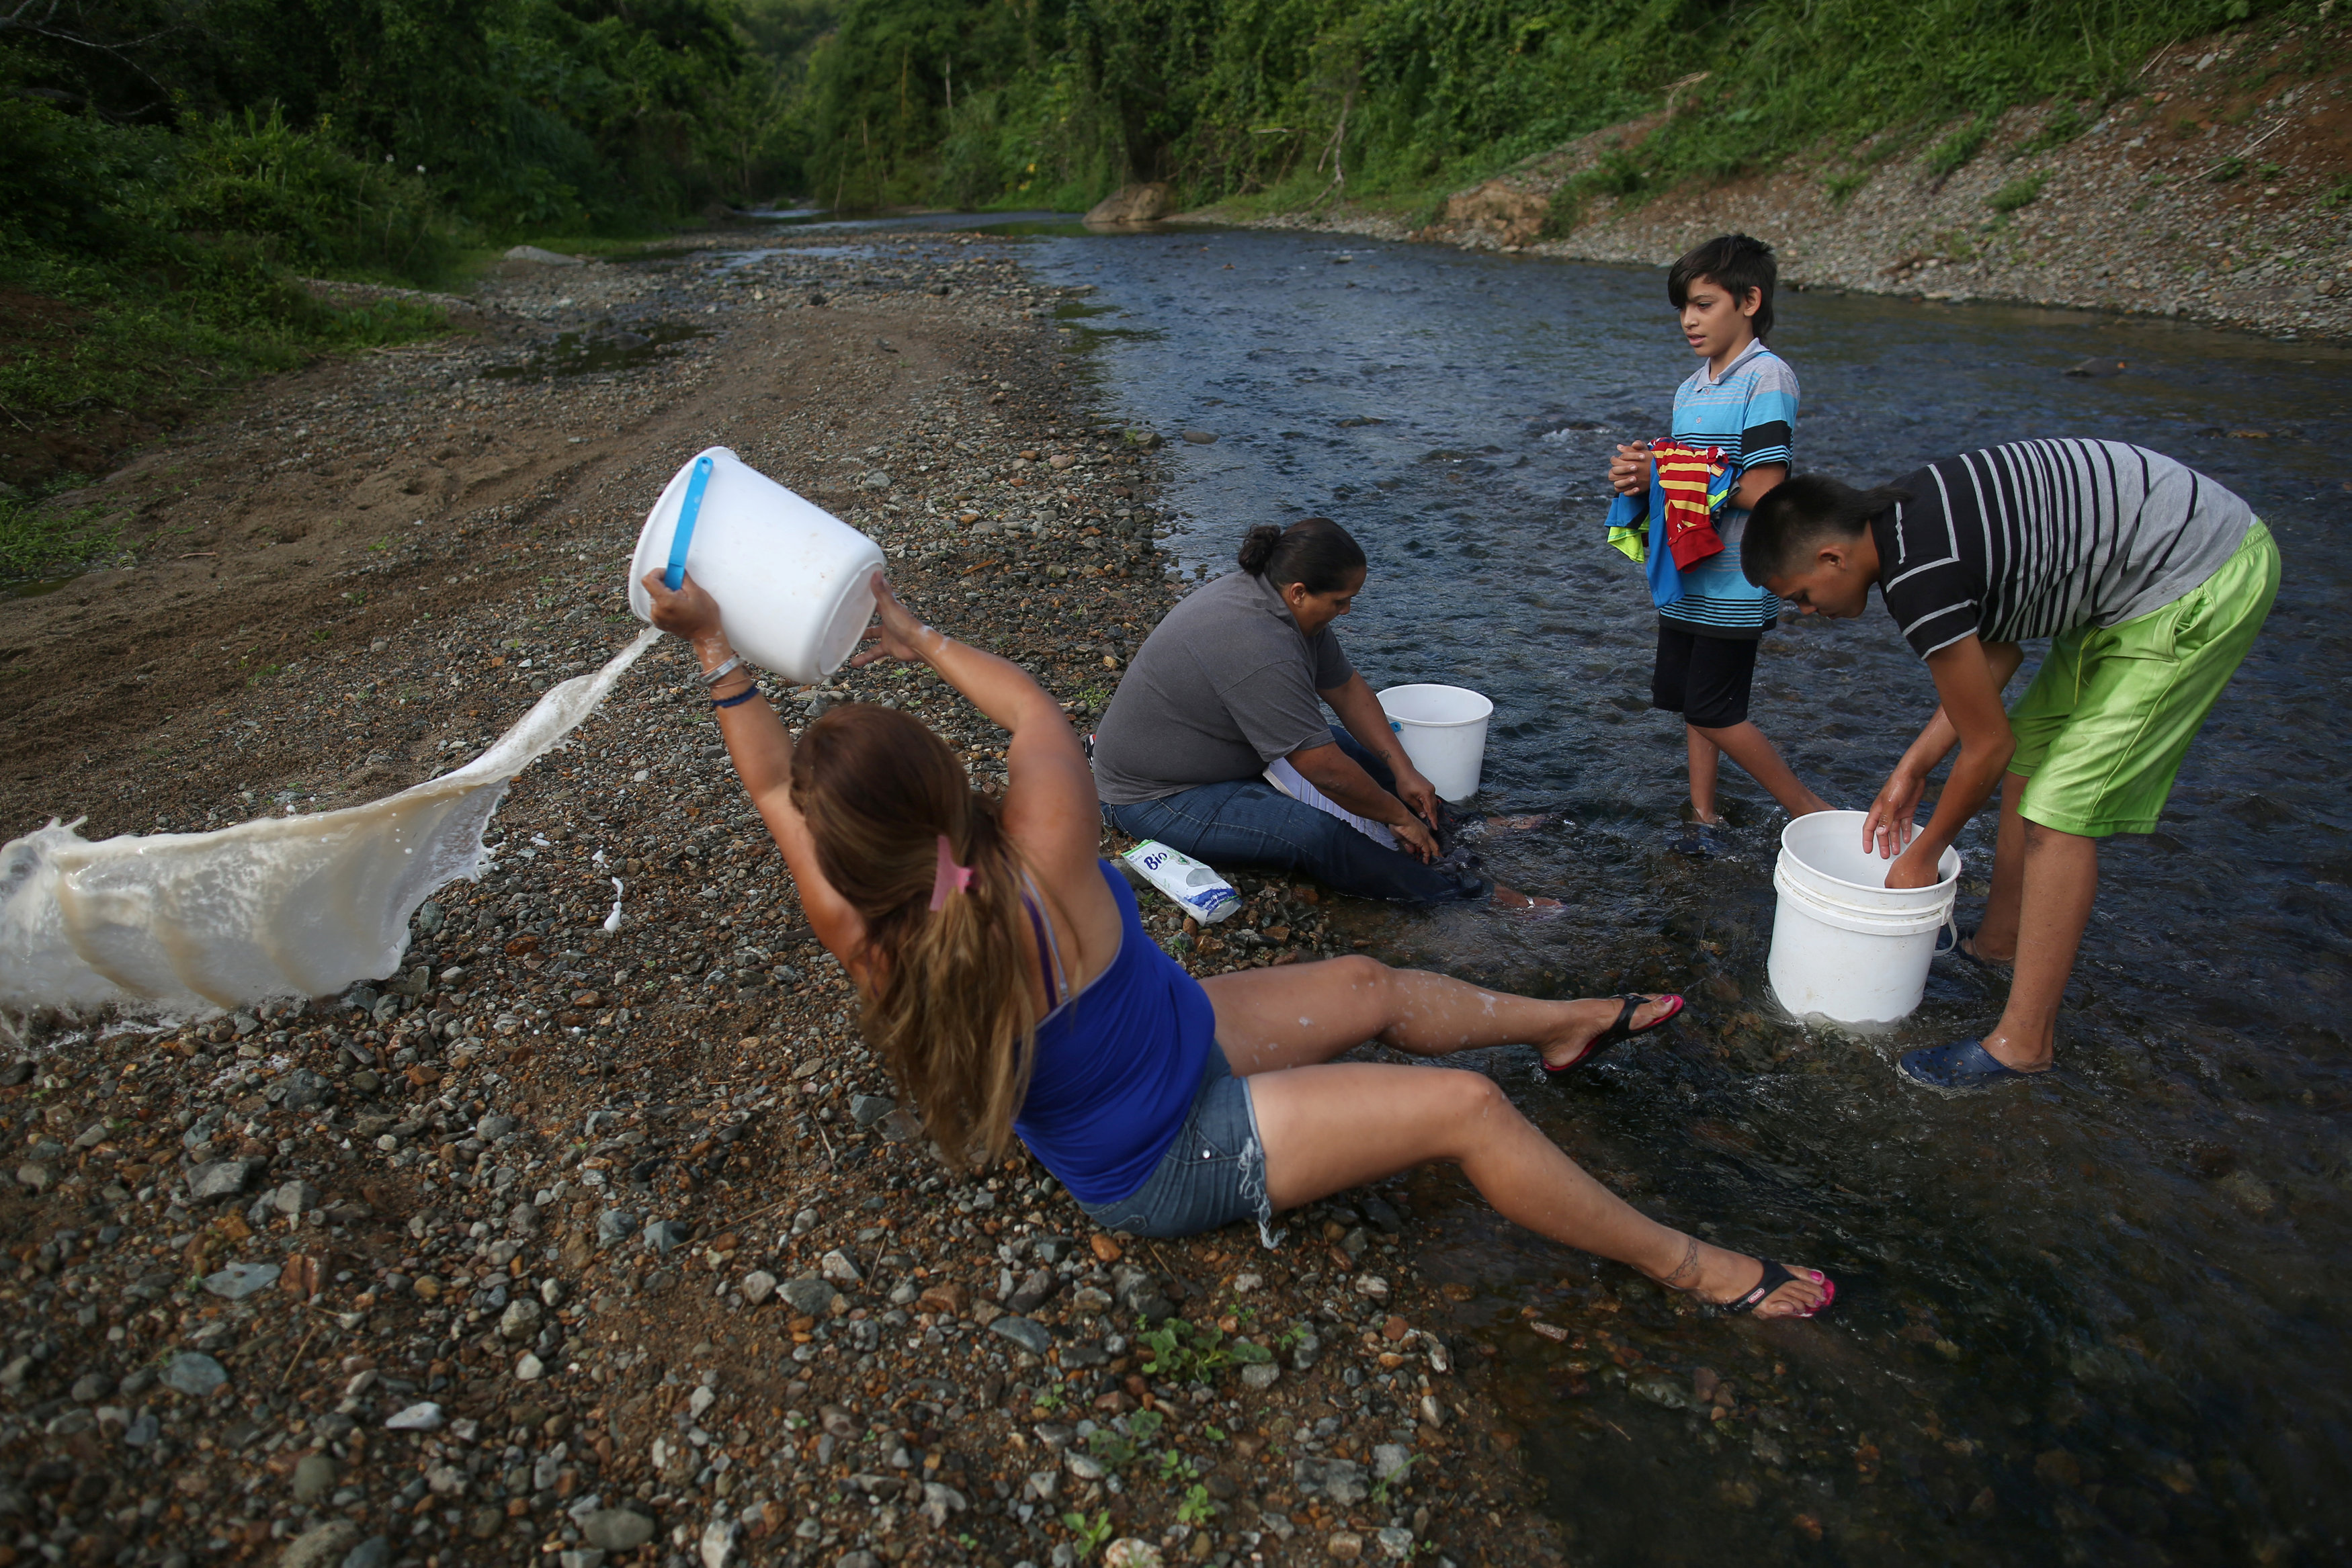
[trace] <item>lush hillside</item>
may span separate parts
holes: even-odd
[[[321,276],[433,287],[488,245],[645,233],[728,204],[792,195],[849,208],[900,204],[1084,206],[1132,179],[1171,180],[1184,201],[1299,211],[1339,198],[1414,214],[1438,195],[1593,129],[1648,116],[1654,127],[1551,196],[1556,223],[1572,223],[1583,194],[1626,198],[1770,168],[1801,150],[1835,187],[1898,152],[1956,167],[1971,159],[2004,110],[2048,102],[2045,138],[2073,135],[2092,106],[2131,94],[2151,55],[2233,27],[2291,41],[2329,11],[2323,0],[42,0],[0,13],[0,482],[63,484],[202,392],[337,344],[364,343],[430,325],[429,306],[324,304],[296,279]]]
[[[845,0],[837,28],[814,49],[803,109],[810,178],[822,201],[1081,204],[1129,178],[1171,179],[1191,202],[1263,193],[1294,205],[1329,193],[1403,200],[1469,179],[1582,132],[1670,106],[1675,111],[1644,146],[1606,172],[1617,193],[1763,168],[1797,149],[1901,127],[1965,162],[2001,111],[2021,102],[2091,100],[2126,91],[2148,57],[2167,45],[2239,24],[2281,28],[2326,14],[2321,0]]]
[[[298,281],[310,276],[432,287],[455,276],[467,250],[516,238],[642,233],[707,206],[800,184],[794,110],[811,42],[830,26],[827,7],[802,0],[40,0],[0,10],[0,483],[34,489],[69,481],[207,391],[338,345],[362,344],[431,327],[438,311],[410,299],[356,307],[322,302]],[[0,564],[26,554],[0,539]]]

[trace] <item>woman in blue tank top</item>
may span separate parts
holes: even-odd
[[[861,1028],[949,1157],[1001,1157],[1017,1134],[1098,1223],[1146,1235],[1178,1236],[1253,1218],[1270,1246],[1274,1213],[1432,1161],[1453,1161],[1507,1218],[1729,1310],[1765,1317],[1813,1316],[1835,1296],[1828,1277],[1717,1248],[1645,1218],[1597,1183],[1526,1119],[1485,1073],[1333,1060],[1370,1040],[1425,1058],[1508,1042],[1535,1045],[1549,1072],[1566,1072],[1615,1040],[1661,1025],[1682,1008],[1679,997],[1536,1001],[1357,956],[1194,979],[1152,942],[1124,878],[1097,858],[1100,811],[1087,758],[1057,703],[1013,664],[950,639],[907,612],[877,572],[878,646],[859,662],[886,656],[927,664],[1011,736],[1003,799],[976,793],[950,747],[908,715],[876,705],[837,706],[793,742],[726,642],[716,603],[689,579],[672,593],[657,570],[645,578],[657,626],[689,640],[711,684],[712,706],[737,771],[786,858],[813,931],[849,971],[866,1002]]]

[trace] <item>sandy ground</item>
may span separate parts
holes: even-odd
[[[811,939],[781,863],[737,789],[681,652],[648,655],[572,741],[520,779],[494,824],[498,869],[420,909],[404,969],[346,994],[196,1021],[23,1019],[0,1079],[15,1176],[0,1200],[0,1563],[596,1564],[1547,1562],[1559,1555],[1481,1380],[1496,1325],[1415,1260],[1431,1172],[1296,1213],[1278,1252],[1238,1229],[1169,1244],[1102,1234],[1025,1158],[959,1182],[945,1175],[855,1033],[846,977]],[[907,598],[931,620],[1025,663],[1085,720],[1177,590],[1153,540],[1154,442],[1084,418],[1040,294],[989,241],[924,235],[767,246],[714,239],[656,264],[515,269],[481,288],[470,334],[278,380],[78,497],[122,508],[150,562],[0,607],[0,821],[8,834],[86,813],[90,835],[207,826],[367,800],[464,760],[553,681],[598,664],[630,637],[620,566],[661,483],[703,444],[720,443],[874,534]],[[1363,944],[1316,888],[1245,881],[1247,916],[1204,937],[1152,902],[1154,935],[1200,971],[1307,960]],[[908,706],[997,779],[1003,736],[937,683],[879,668],[772,696],[791,718],[850,695]],[[614,875],[626,883],[625,925],[604,932]],[[1709,1377],[1717,1420],[1741,1404]]]

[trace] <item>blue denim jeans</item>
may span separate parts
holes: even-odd
[[[1104,1228],[1155,1238],[1180,1238],[1215,1229],[1240,1218],[1255,1220],[1263,1245],[1270,1249],[1278,1245],[1265,1177],[1265,1157],[1246,1080],[1234,1076],[1222,1047],[1212,1040],[1194,1102],[1164,1155],[1139,1188],[1120,1200],[1079,1206]]]
[[[1385,848],[1333,816],[1296,800],[1261,778],[1200,786],[1162,799],[1103,808],[1106,821],[1137,840],[1155,840],[1211,865],[1263,868],[1308,876],[1339,892],[1367,897],[1428,904],[1485,898],[1492,884],[1474,871],[1448,865],[1425,865],[1403,851]],[[1383,762],[1335,726],[1333,739],[1384,789],[1394,790],[1394,775]]]

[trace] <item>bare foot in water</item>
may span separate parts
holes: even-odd
[[[1622,998],[1580,999],[1564,1005],[1568,1011],[1559,1030],[1549,1039],[1535,1042],[1547,1067],[1557,1072],[1571,1067],[1591,1054],[1594,1041],[1616,1022],[1622,1009]],[[1644,999],[1627,1021],[1629,1032],[1637,1033],[1683,1010],[1681,998],[1669,995],[1643,993]]]
[[[1651,1275],[1659,1282],[1719,1307],[1733,1307],[1755,1293],[1767,1271],[1764,1261],[1685,1237],[1682,1262],[1666,1275]],[[1758,1319],[1810,1318],[1831,1303],[1836,1295],[1835,1285],[1821,1270],[1784,1265],[1790,1277],[1746,1310]]]
[[[1539,912],[1564,908],[1559,900],[1528,895],[1497,883],[1489,901],[1496,906],[1520,912]]]

